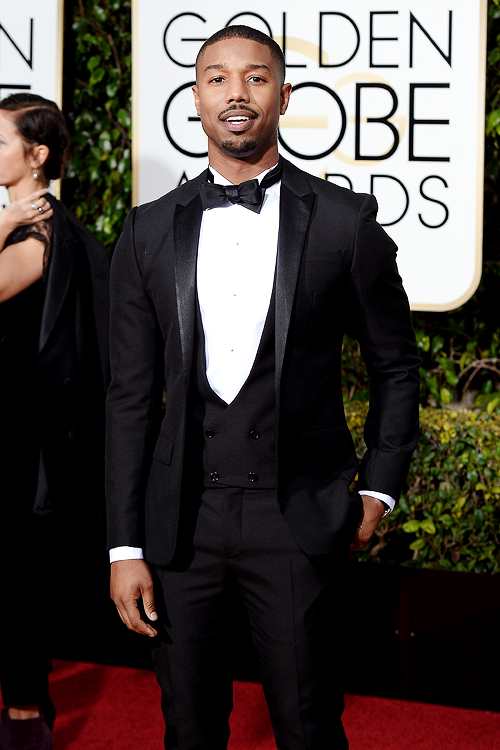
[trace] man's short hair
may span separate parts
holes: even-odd
[[[204,42],[199,51],[196,60],[196,72],[198,72],[198,64],[206,49],[216,43],[226,39],[237,38],[246,39],[257,42],[268,47],[276,63],[277,63],[281,78],[282,84],[285,79],[285,59],[282,51],[278,44],[268,35],[258,30],[248,26],[242,25],[231,25],[216,32]]]

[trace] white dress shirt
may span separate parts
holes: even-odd
[[[208,381],[213,390],[228,404],[234,399],[248,377],[256,355],[270,303],[275,272],[279,224],[279,205],[281,180],[267,189],[260,213],[254,212],[239,204],[228,204],[203,211],[198,250],[197,269],[197,289],[205,340],[206,370]],[[215,184],[231,184],[212,169]],[[270,169],[257,176],[259,183]]]
[[[276,263],[279,223],[279,211],[281,180],[267,189],[260,213],[253,212],[241,205],[229,203],[219,207],[204,210],[201,223],[197,263],[197,289],[205,340],[205,349],[207,378],[212,389],[228,404],[235,398],[248,377],[258,349],[271,299]],[[142,548],[118,547],[110,550],[110,561],[143,558]],[[359,492],[376,497],[394,509],[395,501],[390,496],[372,491]],[[215,183],[226,185],[232,184],[211,167]],[[259,183],[270,169],[257,176]]]

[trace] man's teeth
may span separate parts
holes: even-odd
[[[231,117],[229,117],[228,116],[227,121],[235,122],[246,121],[250,119],[248,116],[235,116]]]

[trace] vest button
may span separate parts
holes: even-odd
[[[210,439],[214,437],[215,437],[215,432],[211,429],[207,429],[205,432],[205,436]]]
[[[218,472],[211,472],[210,475],[210,481],[216,483],[214,482],[218,482],[220,478],[220,474],[219,476]]]
[[[250,437],[255,440],[259,439],[260,437],[260,433],[256,430],[252,430],[250,433]]]
[[[259,479],[258,477],[254,472],[250,472],[247,476],[248,481],[253,482],[259,481],[257,480]]]

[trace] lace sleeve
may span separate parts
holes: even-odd
[[[52,237],[52,223],[50,219],[46,219],[32,224],[20,226],[13,230],[6,239],[3,250],[8,246],[22,242],[29,238],[33,238],[38,240],[44,245],[44,256],[43,260],[44,278],[48,266]]]

